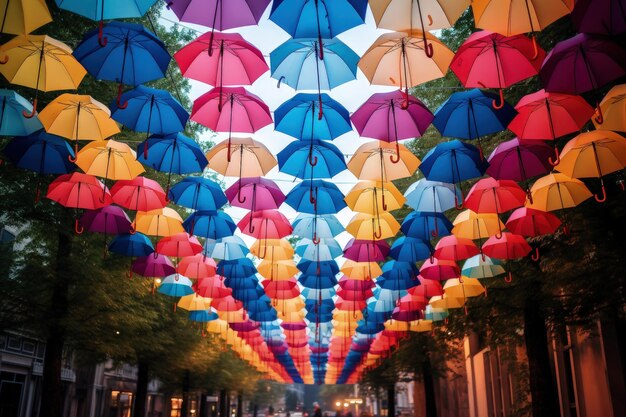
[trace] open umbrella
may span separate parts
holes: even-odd
[[[554,234],[558,230],[562,223],[557,216],[550,212],[543,211],[525,207],[521,207],[514,211],[510,216],[506,223],[506,227],[512,232],[519,235],[529,237],[534,237],[549,234]],[[531,259],[538,262],[539,256],[539,249],[535,247],[535,252]]]
[[[362,180],[367,180],[390,181],[412,176],[420,165],[419,159],[407,148],[403,145],[397,145],[399,151],[399,155],[395,146],[389,143],[378,141],[371,141],[359,146],[347,164],[349,170],[358,178]]]
[[[148,211],[165,207],[167,203],[166,195],[158,182],[144,177],[137,177],[130,180],[121,180],[116,182],[111,188],[111,194],[113,198],[113,202],[118,205],[125,208],[136,211]]]
[[[295,141],[291,143],[278,153],[277,157],[280,171],[287,174],[303,179],[308,178],[331,178],[343,171],[347,169],[342,152],[334,145],[326,141],[314,139],[315,140],[305,140]]]
[[[432,257],[426,260],[420,268],[420,274],[424,279],[436,281],[442,281],[460,276],[460,269],[455,261]]]
[[[425,178],[422,178],[409,186],[405,192],[406,204],[410,207],[417,211],[424,211],[437,212],[441,213],[455,207],[462,198],[461,191],[459,187],[455,185],[447,183],[435,181],[430,181]]]
[[[177,272],[190,278],[198,279],[216,275],[217,267],[215,262],[212,258],[208,257],[201,253],[195,254],[197,255],[183,257],[177,265]]]
[[[315,214],[335,214],[346,207],[343,194],[334,183],[316,179],[314,180],[304,180],[290,191],[287,195],[285,202],[295,210],[302,213]]]
[[[255,212],[248,213],[237,225],[242,232],[257,239],[278,239],[290,235],[292,231],[292,227],[287,218],[279,210],[264,210]]]
[[[191,0],[170,0],[167,5],[177,16],[182,21],[202,25],[219,31],[251,25],[256,25],[270,2],[270,0],[211,0],[207,1]]]
[[[358,213],[354,216],[346,227],[346,231],[352,235],[355,239],[365,239],[378,240],[391,238],[395,236],[400,229],[400,225],[390,213],[383,212],[376,216],[364,213]]]
[[[136,159],[136,154],[127,144],[111,140],[92,141],[79,151],[76,158],[76,163],[85,173],[106,179],[119,180],[131,180],[144,172],[144,168]]]
[[[186,177],[172,187],[169,191],[169,198],[178,205],[195,210],[218,210],[228,202],[227,198],[218,183],[210,179],[202,177]]]
[[[592,33],[604,35],[616,35],[626,31],[626,11],[623,3],[619,1],[605,0],[596,1],[586,0],[577,1],[572,11],[571,18],[578,31],[582,33]]]
[[[176,270],[173,264],[166,256],[157,254],[156,257],[151,255],[137,258],[132,264],[132,272],[133,272],[146,277],[165,277],[169,275],[175,274]]]
[[[343,255],[342,248],[336,240],[331,238],[320,239],[320,240],[317,244],[309,239],[303,239],[296,245],[295,252],[299,256],[304,259],[308,259],[312,260],[316,259],[323,260],[331,260],[339,257]]]
[[[231,260],[246,257],[249,251],[244,241],[239,236],[227,236],[216,240],[206,240],[205,245],[204,254],[208,257],[223,260]]]
[[[285,200],[285,196],[281,189],[277,186],[275,182],[271,180],[259,177],[244,178],[229,187],[225,192],[227,198],[231,205],[248,209],[252,211],[271,209],[278,209]]]
[[[206,156],[210,163],[210,168],[219,173],[225,176],[244,178],[259,177],[266,175],[277,163],[276,158],[264,144],[251,138],[233,138],[229,146],[229,141],[223,141],[217,144],[207,152]]]
[[[183,227],[188,233],[197,235],[207,239],[211,239],[215,240],[225,238],[233,235],[236,229],[236,226],[231,217],[226,213],[222,211],[206,210],[198,210],[187,217],[183,223]]]
[[[404,236],[397,239],[391,247],[389,255],[397,261],[401,261],[415,263],[429,258],[434,251],[429,242],[418,238]]]
[[[0,9],[3,13],[0,28],[1,33],[13,34],[17,35],[22,34],[27,34],[44,25],[52,21],[52,18],[45,2],[38,0],[23,0],[19,1],[3,0],[0,4]]]
[[[489,257],[494,258],[510,260],[524,257],[530,253],[532,249],[523,236],[508,232],[504,232],[501,238],[492,237],[485,242],[482,247],[482,251]],[[504,279],[506,282],[510,282],[512,278],[511,272],[509,270],[508,277]]]
[[[363,240],[351,239],[346,245],[344,249],[344,258],[357,262],[376,262],[383,261],[388,255],[390,248],[388,243],[383,240]]]
[[[56,0],[57,6],[62,9],[70,11],[95,21],[99,21],[111,19],[130,18],[137,18],[142,16],[155,4],[156,0],[134,0],[130,2],[123,0]]]
[[[146,257],[154,252],[154,248],[149,238],[141,233],[122,233],[114,237],[109,244],[108,247],[109,252],[117,253],[117,254],[130,257],[130,269],[126,274],[128,278],[132,278],[133,257]]]
[[[359,181],[350,191],[346,196],[345,200],[348,205],[353,211],[372,214],[376,214],[382,211],[392,211],[402,208],[406,200],[397,188],[391,182],[373,181]]]
[[[425,241],[430,241],[430,239],[449,235],[452,229],[452,225],[445,215],[441,213],[431,212],[413,211],[406,216],[402,223],[401,230],[407,236],[421,239]]]
[[[603,115],[603,118],[601,126],[594,117],[593,122],[597,129],[600,128],[607,130],[619,131],[622,132],[626,131],[626,120],[623,116],[626,112],[626,84],[622,84],[613,87],[605,96],[600,104]]]
[[[477,255],[466,260],[463,265],[462,271],[462,275],[471,278],[481,279],[486,278],[492,278],[505,273],[506,272],[501,261],[482,255]]]
[[[545,211],[553,211],[574,207],[593,196],[582,181],[572,178],[560,173],[554,173],[544,176],[536,181],[531,189],[533,196],[533,203],[525,205],[528,207]]]
[[[191,257],[202,252],[203,248],[196,237],[184,232],[162,237],[157,243],[155,252],[167,256],[175,258]]]
[[[504,225],[499,218],[498,214],[494,212],[488,213],[477,213],[469,209],[463,211],[458,214],[453,223],[454,227],[451,233],[458,237],[475,240],[477,239],[481,241],[491,236],[495,236],[500,234],[504,228]]]
[[[103,256],[106,257],[107,249],[107,234],[113,235],[123,233],[129,233],[132,229],[130,220],[124,211],[119,207],[113,205],[109,205],[98,209],[86,211],[79,220],[80,226],[91,232],[103,233],[104,237],[104,251]]]
[[[473,242],[472,240],[458,237],[454,235],[450,235],[442,238],[436,245],[434,255],[437,259],[455,261],[466,259],[479,254],[479,250]]]
[[[297,216],[293,223],[293,235],[313,240],[317,240],[319,238],[332,238],[344,231],[344,228],[334,215],[330,214],[327,215],[309,214],[302,213]]]
[[[182,224],[182,219],[178,213],[172,209],[167,207],[160,209],[156,209],[145,212],[141,211],[137,212],[134,224],[135,231],[151,236],[170,236],[175,234],[184,232]]]
[[[190,279],[184,276],[177,274],[172,274],[172,275],[165,277],[159,285],[158,292],[172,297],[181,297],[193,294],[194,292],[192,287],[193,283]],[[174,311],[176,311],[176,302],[174,305]]]
[[[294,253],[294,249],[287,239],[282,238],[280,239],[267,239],[266,241],[256,240],[250,247],[250,253],[262,259],[277,260],[289,260],[293,258]],[[261,254],[266,255],[261,258]]]
[[[33,110],[32,104],[13,90],[4,89],[0,89],[0,95],[2,102],[0,106],[0,136],[28,136],[43,128],[41,123],[38,118],[27,118],[23,117],[23,113],[31,114]]]

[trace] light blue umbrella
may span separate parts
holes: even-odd
[[[343,226],[334,215],[316,215],[303,213],[298,215],[292,224],[293,228],[292,235],[313,240],[316,238],[331,238],[336,236],[345,230]]]
[[[326,238],[322,239],[316,244],[310,239],[305,238],[298,242],[295,249],[295,253],[304,259],[326,261],[332,260],[343,255],[343,250],[336,240],[332,238]]]
[[[159,287],[158,292],[169,296],[176,297],[180,297],[194,293],[192,286],[192,281],[188,278],[184,276],[177,274],[173,274],[163,279]]]
[[[449,314],[447,309],[438,308],[434,308],[430,305],[427,305],[425,311],[425,318],[424,319],[434,321],[432,322],[445,320],[448,316]]]
[[[463,265],[462,271],[462,275],[472,278],[490,278],[507,273],[502,262],[499,260],[495,259],[479,254],[467,259]]]
[[[44,128],[37,117],[29,118],[23,116],[23,114],[32,114],[33,106],[30,102],[14,91],[6,89],[0,89],[0,136],[27,136]]]
[[[405,204],[417,211],[439,212],[438,213],[444,212],[455,207],[455,194],[457,202],[462,200],[462,194],[460,189],[457,185],[436,181],[430,181],[425,178],[423,178],[409,186],[404,195],[407,200]]]
[[[209,239],[206,240],[204,250],[204,254],[208,257],[220,260],[232,260],[245,258],[249,251],[248,247],[240,237],[234,235],[232,236],[228,236],[217,240]]]
[[[156,2],[156,0],[60,0],[56,0],[56,3],[59,8],[81,15],[95,21],[125,18],[137,18],[143,16]]]
[[[312,300],[319,300],[321,295],[321,299],[324,300],[331,299],[336,293],[335,288],[324,288],[320,289],[304,287],[301,292],[302,297],[306,300],[314,301]]]

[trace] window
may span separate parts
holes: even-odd
[[[170,417],[181,417],[182,402],[183,402],[182,398],[178,397],[172,397],[171,400]]]

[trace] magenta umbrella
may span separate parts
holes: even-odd
[[[351,116],[351,120],[360,136],[372,138],[391,143],[396,141],[396,156],[391,158],[391,162],[398,163],[400,158],[398,140],[411,139],[421,136],[432,122],[434,117],[430,111],[421,101],[398,90],[386,93],[375,93]]]
[[[272,123],[272,119],[269,108],[260,98],[248,92],[243,87],[217,87],[204,94],[195,100],[193,105],[191,119],[216,132],[228,132],[228,159],[230,163],[231,132],[252,133]]]
[[[79,223],[90,232],[103,233],[104,237],[104,251],[103,256],[106,257],[107,251],[107,234],[121,234],[130,233],[132,230],[131,222],[129,218],[122,208],[113,205],[109,205],[95,210],[88,210],[80,218]]]
[[[578,31],[582,33],[590,33],[606,35],[615,35],[626,32],[626,5],[623,0],[577,0],[574,8],[571,14],[571,18]]]
[[[225,193],[228,199],[233,206],[244,208],[252,211],[278,209],[285,199],[285,195],[275,183],[274,181],[268,179],[257,177],[252,178],[242,178],[226,190]]]
[[[385,260],[390,250],[389,244],[384,240],[379,240],[375,241],[371,240],[363,240],[351,239],[347,244],[344,250],[344,257],[356,262],[380,262]]]
[[[140,275],[147,277],[165,277],[176,273],[176,269],[168,257],[160,254],[155,255],[151,254],[147,256],[138,258],[132,262],[132,271]]]

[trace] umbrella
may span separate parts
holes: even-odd
[[[260,177],[266,175],[277,163],[276,159],[267,147],[262,143],[250,138],[233,138],[232,143],[228,144],[228,141],[224,141],[217,144],[207,152],[206,157],[210,162],[210,168],[225,176],[237,177],[241,178]]]
[[[122,94],[119,101],[115,100],[111,103],[111,117],[120,123],[137,132],[146,132],[148,138],[151,133],[162,135],[176,133],[184,130],[189,117],[189,115],[183,106],[168,92],[139,85],[135,88]],[[147,147],[142,150],[147,153]]]
[[[178,274],[173,274],[163,279],[163,280],[159,286],[158,292],[172,297],[180,297],[193,294],[192,281],[188,278]],[[174,306],[174,310],[176,310],[176,303]]]
[[[174,58],[177,62],[183,76],[192,79],[204,82],[215,87],[243,85],[251,85],[264,73],[269,70],[262,52],[248,42],[239,33],[220,33],[216,34],[212,31],[202,35],[175,53]],[[213,52],[217,50],[217,55]]]
[[[409,177],[413,175],[420,164],[419,159],[407,148],[403,145],[398,145],[399,149],[399,160],[395,163],[392,161],[397,159],[398,154],[395,146],[389,143],[378,141],[371,141],[359,146],[351,158],[347,165],[349,170],[358,178],[362,180],[370,180],[389,181]]]
[[[242,232],[257,239],[278,239],[292,234],[292,227],[287,218],[279,210],[262,210],[248,213],[237,225]]]
[[[70,11],[95,21],[99,21],[111,19],[130,18],[136,18],[141,17],[155,4],[156,0],[134,0],[130,2],[123,0],[56,0],[56,3],[59,8]]]
[[[452,225],[445,215],[441,213],[429,212],[413,211],[405,218],[402,224],[401,229],[404,234],[411,237],[421,239],[425,241],[430,241],[431,238],[435,238],[439,236],[445,236],[449,235],[452,229]]]
[[[192,120],[205,126],[216,132],[228,132],[228,163],[231,158],[231,132],[253,133],[272,123],[270,111],[267,105],[258,97],[248,92],[242,87],[217,87],[202,95],[194,101],[191,118]]]
[[[249,251],[244,241],[239,236],[227,236],[216,240],[207,240],[205,243],[205,256],[216,259],[229,260],[237,259],[246,257]]]
[[[184,232],[162,237],[157,243],[155,252],[167,256],[176,258],[189,257],[196,255],[202,252],[203,248],[196,237]]]
[[[234,184],[227,189],[225,194],[232,206],[248,209],[252,211],[272,209],[278,209],[285,200],[285,195],[277,185],[271,180],[259,177],[244,178]]]
[[[501,261],[483,255],[477,255],[466,260],[463,265],[462,271],[462,275],[471,278],[483,279],[484,278],[492,278],[505,273],[506,272]]]
[[[315,139],[332,140],[352,130],[349,112],[339,103],[326,94],[321,94],[321,109],[318,103],[319,98],[316,94],[299,93],[279,106],[274,112],[275,126],[276,130],[301,140],[310,140]],[[320,113],[322,117],[318,118]]]
[[[186,231],[191,234],[195,234],[206,239],[221,239],[227,237],[232,236],[236,230],[236,226],[231,217],[226,213],[222,211],[206,210],[197,210],[185,219],[183,226]]]
[[[416,98],[403,94],[400,90],[387,93],[377,93],[373,95],[352,115],[351,119],[360,136],[377,139],[387,142],[394,142],[398,145],[398,140],[420,137],[425,131],[433,120],[433,115],[423,103]],[[399,161],[399,147],[396,151],[397,155],[392,161]]]
[[[428,180],[456,184],[466,180],[481,177],[484,173],[487,167],[486,161],[482,158],[479,150],[472,145],[456,140],[440,143],[429,151],[425,156],[420,166],[420,170]],[[458,197],[455,193],[455,206],[460,209],[462,205],[462,191],[461,194],[461,201],[458,201]]]
[[[556,44],[545,60],[539,74],[546,91],[573,94],[580,94],[590,91],[597,95],[598,89],[626,74],[626,51],[618,44],[614,42],[610,38],[582,33]],[[603,120],[602,111],[599,105],[598,97],[596,97],[597,122],[601,124]]]
[[[186,177],[172,187],[169,191],[169,199],[181,206],[195,210],[218,210],[228,202],[227,198],[218,183],[210,179],[202,177]]]
[[[451,233],[460,238],[473,239],[471,240],[477,239],[481,240],[488,237],[500,234],[504,227],[497,213],[493,212],[489,213],[475,213],[474,211],[467,209],[458,214],[454,221],[454,227]]]
[[[316,214],[314,215],[302,213],[297,216],[293,223],[293,235],[310,239],[315,241],[319,238],[332,238],[344,231],[344,228],[334,215],[320,215]]]
[[[626,120],[623,116],[626,112],[626,84],[622,84],[613,87],[605,96],[600,104],[601,110],[603,114],[603,120],[601,126],[594,117],[593,121],[596,128],[601,128],[607,130],[619,131],[623,132],[626,131]]]
[[[495,109],[500,109],[505,105],[503,89],[537,74],[545,56],[545,51],[536,45],[536,41],[532,41],[524,35],[506,36],[484,30],[470,35],[458,49],[449,67],[459,79],[464,87],[499,88],[500,102],[493,101],[492,104]]]
[[[290,260],[294,255],[294,249],[291,244],[287,239],[282,238],[280,239],[276,239],[258,240],[253,243],[250,248],[250,253],[257,257],[261,258],[260,254],[264,254],[263,258],[278,260]]]
[[[304,259],[326,261],[335,259],[343,255],[343,250],[336,240],[331,238],[327,238],[325,239],[321,239],[317,244],[309,239],[303,239],[296,245],[295,252],[297,255]]]
[[[266,280],[262,282],[264,288],[267,295],[272,298],[281,299],[290,299],[296,297],[300,295],[300,291],[298,287],[298,281],[294,278],[289,278],[288,280],[284,280],[274,281]]]
[[[87,32],[74,52],[76,58],[94,78],[118,83],[117,105],[123,108],[126,104],[121,101],[122,88],[123,84],[135,86],[165,77],[171,57],[164,44],[156,35],[139,24],[113,21],[101,27]]]
[[[485,293],[485,289],[480,283],[478,279],[463,276],[460,278],[454,278],[447,281],[443,288],[444,293],[444,297],[446,296],[451,298],[464,299],[475,297]]]
[[[2,103],[0,106],[0,136],[28,136],[43,128],[41,123],[38,118],[25,118],[22,114],[31,114],[33,111],[32,104],[14,91],[6,89],[0,89],[0,96],[2,99]]]
[[[482,158],[482,148],[480,144],[480,137],[505,130],[517,112],[509,105],[502,100],[502,106],[493,104],[497,98],[494,94],[484,92],[478,89],[473,89],[466,91],[453,93],[436,111],[433,123],[443,136],[472,140],[478,140]]]
[[[258,273],[263,277],[270,281],[276,280],[281,282],[288,279],[293,279],[292,277],[299,273],[295,263],[292,259],[280,259],[270,259],[272,260],[267,259],[263,260],[257,267]]]
[[[232,290],[224,285],[223,279],[224,278],[216,275],[212,275],[204,278],[198,278],[194,288],[197,293],[202,296],[215,299],[222,298],[226,296],[231,295]]]
[[[0,33],[4,33],[17,35],[22,34],[27,34],[44,25],[52,21],[50,13],[45,3],[38,0],[26,0],[18,1],[4,0],[0,7],[3,11],[2,22],[0,26]]]
[[[386,239],[394,237],[400,229],[400,225],[390,213],[383,212],[377,216],[364,213],[358,213],[354,216],[346,227],[346,231],[357,239],[366,239],[377,240]]]
[[[458,186],[444,182],[432,181],[423,178],[409,186],[405,192],[406,204],[410,207],[417,211],[424,211],[437,212],[441,213],[454,207],[462,198],[461,191]]]
[[[142,165],[137,161],[135,153],[127,144],[113,140],[98,140],[90,143],[79,151],[76,158],[76,163],[85,173],[106,179],[119,180],[131,180],[145,171]]]
[[[346,196],[345,200],[348,205],[353,211],[371,214],[376,214],[381,211],[392,211],[402,208],[406,200],[397,188],[391,182],[373,181],[359,181],[350,191]]]
[[[185,310],[190,311],[205,311],[208,313],[209,308],[210,310],[211,299],[199,296],[197,293],[191,293],[193,294],[186,295],[182,297],[177,304],[177,306]]]
[[[605,0],[595,1],[582,0],[577,1],[572,11],[571,18],[578,31],[582,33],[592,33],[606,35],[616,35],[626,31],[626,15],[623,3],[619,1]]]
[[[134,224],[135,231],[151,236],[170,236],[184,231],[182,224],[182,219],[178,213],[172,209],[167,207],[160,209],[156,209],[145,212],[141,211],[137,212]]]
[[[501,238],[491,237],[482,245],[482,251],[489,257],[509,260],[524,257],[530,253],[532,249],[523,236],[504,231]],[[509,282],[513,279],[510,270],[505,281]]]
[[[130,220],[124,211],[119,207],[111,205],[97,209],[86,211],[81,217],[79,221],[80,225],[90,232],[94,232],[103,233],[104,237],[104,252],[103,256],[106,257],[107,249],[106,234],[112,234],[129,233],[132,229]]]
[[[112,239],[108,246],[108,251],[124,256],[130,257],[130,268],[126,275],[128,278],[132,278],[133,257],[146,257],[154,252],[154,248],[149,238],[141,233],[122,233],[124,234],[119,234]]]
[[[218,314],[214,311],[208,309],[206,310],[195,310],[189,312],[189,320],[195,322],[206,323],[214,321],[219,318]]]
[[[516,181],[508,180],[497,180],[489,177],[482,179],[475,183],[467,195],[464,206],[477,213],[495,213],[498,215],[524,205],[526,198],[526,192],[517,185]]]
[[[36,89],[32,112],[23,114],[26,118],[31,118],[36,114],[38,93],[40,90],[46,92],[70,89],[75,91],[86,74],[85,70],[72,54],[72,50],[64,43],[44,35],[18,35],[0,47],[0,72],[10,83]]]
[[[389,255],[397,261],[402,261],[414,263],[429,258],[434,251],[429,242],[418,238],[404,236],[397,239],[391,247]]]
[[[452,260],[440,259],[432,257],[424,262],[420,269],[420,274],[424,279],[436,281],[442,281],[460,276],[460,270],[456,262]]]
[[[191,0],[170,0],[168,6],[177,16],[181,21],[203,25],[219,31],[251,25],[256,25],[263,14],[268,5],[271,0],[211,0],[207,1]]]
[[[592,195],[583,182],[577,179],[573,179],[561,173],[553,173],[540,178],[532,185],[531,192],[533,199],[533,203],[526,205],[527,207],[544,211],[553,211],[573,207],[592,197]],[[567,227],[565,229],[567,234]]]
[[[340,271],[348,278],[354,280],[369,281],[373,278],[380,276],[383,273],[378,263],[373,261],[361,262],[357,262],[349,260],[346,260],[342,266]]]
[[[175,274],[176,270],[173,264],[166,256],[157,254],[156,257],[151,255],[137,258],[132,264],[132,271],[140,275],[147,277],[164,277],[170,275]]]
[[[379,262],[384,260],[388,255],[390,248],[387,242],[383,240],[363,240],[351,239],[346,245],[344,249],[344,258],[357,262],[365,261],[370,262]]]
[[[359,62],[359,66],[371,84],[380,85],[397,86],[401,91],[404,87],[404,93],[408,100],[408,89],[426,82],[444,77],[455,54],[448,47],[437,38],[429,33],[415,30],[406,33],[402,32],[392,32],[381,35],[363,55]],[[409,103],[405,102],[404,107]]]
[[[346,207],[343,194],[334,183],[321,180],[304,180],[290,191],[287,195],[285,202],[295,210],[302,213],[315,214],[334,214]]]
[[[555,168],[564,174],[574,178],[599,178],[603,196],[593,195],[598,203],[606,201],[606,193],[603,176],[623,169],[626,165],[626,138],[614,132],[606,130],[596,130],[589,132],[582,133],[568,142],[562,150],[559,163]]]
[[[75,172],[58,176],[50,185],[46,197],[66,207],[71,208],[94,210],[111,204],[111,197],[105,185],[95,177],[82,173]],[[75,232],[79,234],[84,230],[80,226],[77,217],[75,220]]]
[[[111,188],[111,192],[114,203],[128,209],[138,211],[147,211],[164,208],[167,203],[166,195],[158,182],[144,177],[137,177],[130,180],[121,180],[116,182]]]
[[[295,141],[286,146],[277,156],[280,171],[287,174],[303,179],[308,178],[331,178],[347,169],[343,153],[334,145],[326,141],[314,139],[315,140],[305,140]]]
[[[454,235],[450,235],[442,238],[437,244],[435,248],[434,257],[444,260],[457,261],[469,258],[478,254],[479,254],[479,250],[473,242],[472,240],[458,237]]]
[[[592,116],[594,111],[592,107],[580,96],[568,94],[547,92],[543,90],[522,97],[515,108],[518,112],[507,128],[518,135],[520,139],[538,140],[552,140],[555,148],[555,161],[550,160],[553,165],[558,164],[558,150],[556,146],[556,139],[561,136],[580,131]]]
[[[554,234],[562,224],[557,216],[552,213],[525,207],[523,207],[516,210],[512,213],[507,221],[506,226],[510,231],[521,236],[532,237],[549,234]],[[539,254],[538,248],[535,248],[535,253],[532,258],[535,262],[539,259]]]

